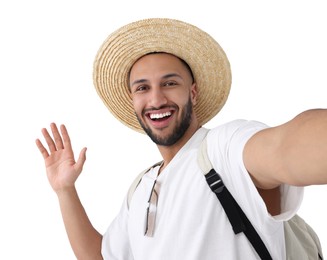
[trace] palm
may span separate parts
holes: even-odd
[[[49,148],[49,152],[45,148],[39,140],[37,140],[37,145],[45,161],[46,170],[49,181],[53,189],[56,191],[69,187],[73,186],[75,182],[82,170],[83,165],[85,161],[85,147],[81,152],[81,153],[77,162],[75,161],[73,152],[70,141],[69,136],[65,127],[61,125],[61,136],[55,124],[51,124],[51,128],[53,135],[53,139],[45,128],[42,131]]]
[[[71,184],[75,182],[80,172],[75,169],[75,161],[72,153],[65,150],[60,150],[51,155],[45,159],[45,164],[48,178],[51,184],[55,190],[59,189],[64,186]]]

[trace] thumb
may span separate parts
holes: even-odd
[[[76,163],[76,168],[80,170],[80,172],[83,168],[83,166],[86,160],[86,153],[87,149],[85,146],[81,151],[79,155],[78,159]]]

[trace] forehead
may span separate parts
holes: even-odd
[[[136,61],[131,68],[129,74],[129,79],[131,76],[131,74],[135,74],[147,72],[153,72],[161,69],[168,70],[172,70],[170,71],[176,70],[180,72],[185,72],[190,75],[193,80],[193,74],[189,66],[185,61],[178,57],[172,54],[161,52],[157,53],[150,53],[143,56]]]
[[[142,65],[149,63],[149,64],[153,63],[157,64],[159,63],[163,63],[167,62],[171,64],[176,64],[181,65],[182,63],[181,59],[174,55],[168,53],[164,53],[160,52],[161,53],[150,53],[145,55],[141,57],[132,65],[131,70],[141,64]]]

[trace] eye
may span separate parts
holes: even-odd
[[[150,88],[146,85],[140,85],[135,88],[134,92],[143,92],[149,89]]]
[[[168,87],[177,85],[177,82],[173,81],[166,81],[168,82],[164,82],[163,86]]]

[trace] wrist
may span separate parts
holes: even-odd
[[[55,192],[58,197],[59,198],[67,196],[70,196],[78,193],[77,192],[75,185],[71,185],[73,186],[68,186],[59,188],[55,190]]]

